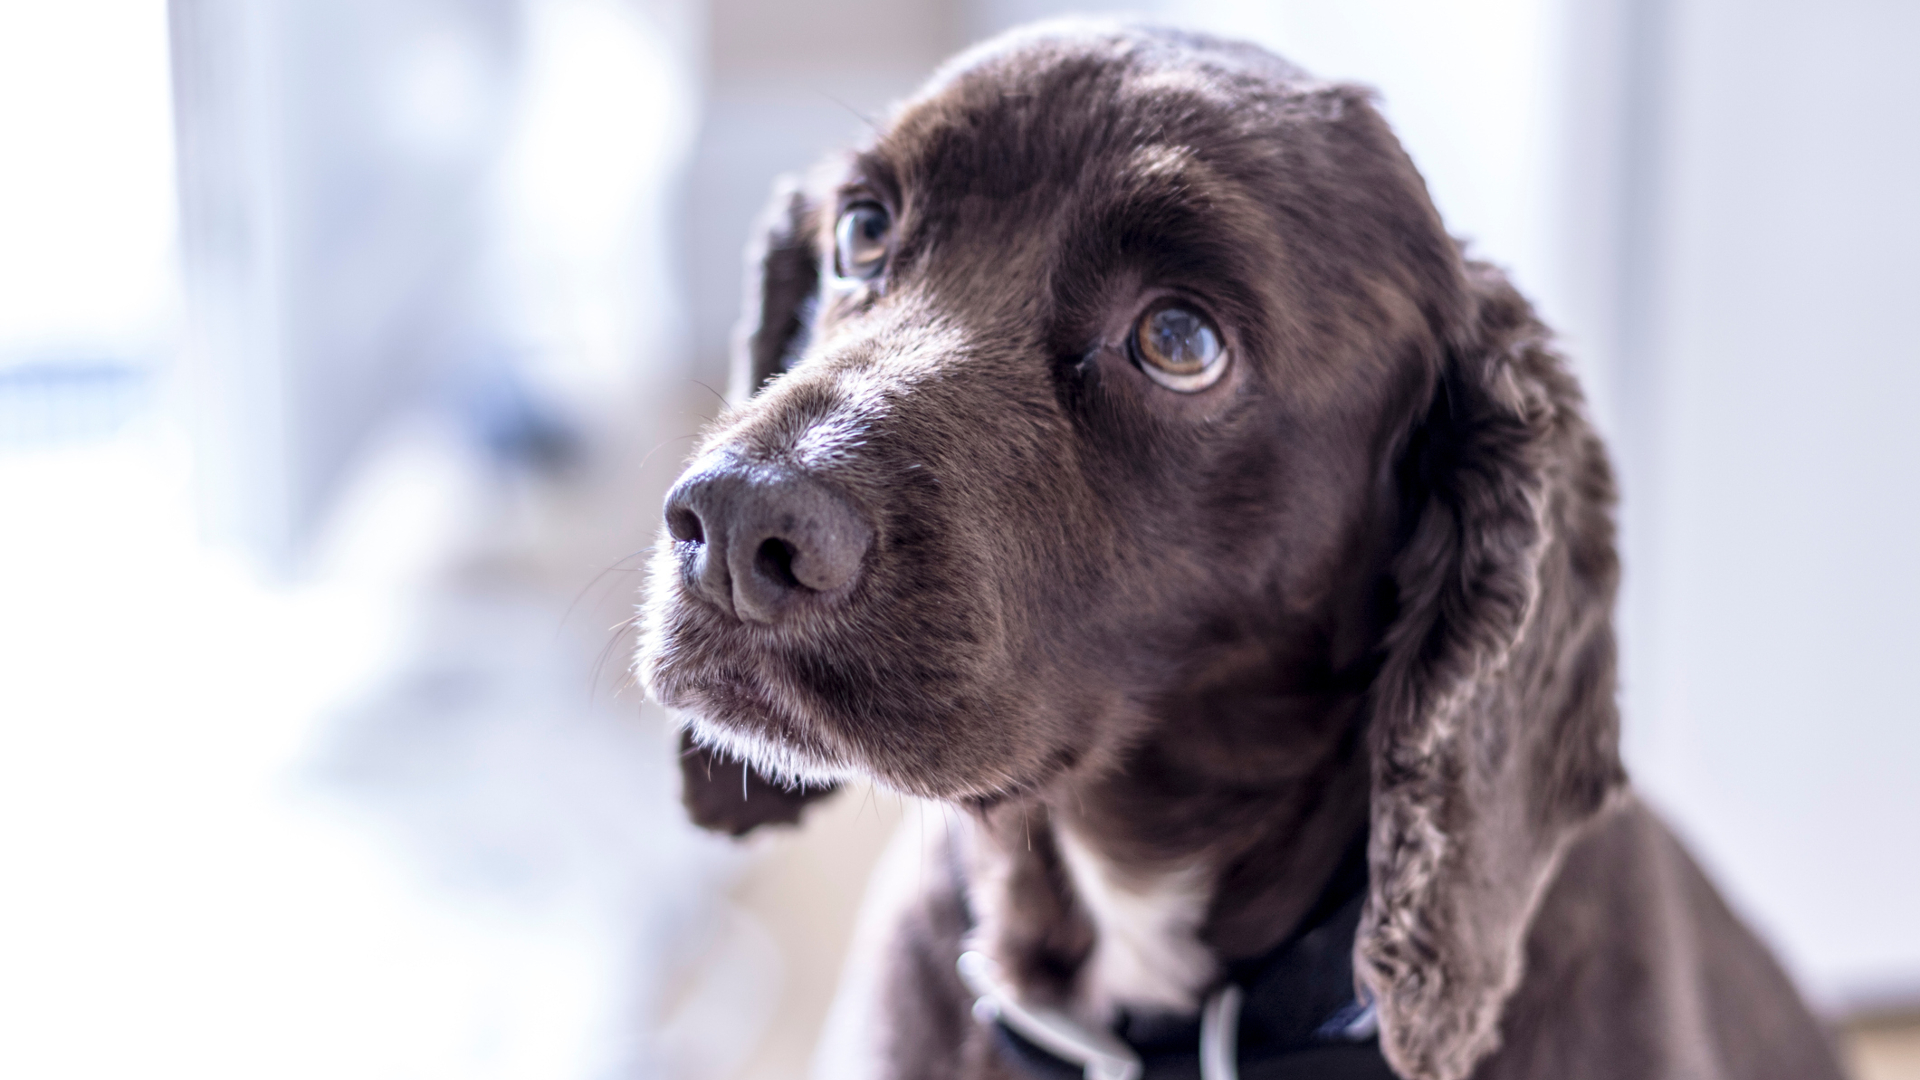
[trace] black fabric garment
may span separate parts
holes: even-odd
[[[1240,1080],[1398,1080],[1378,1048],[1377,1038],[1361,1042],[1302,1047],[1268,1056],[1241,1055],[1238,1070]],[[1017,1072],[1037,1080],[1083,1080],[1083,1069],[1051,1056],[1002,1025],[995,1024],[995,1039],[1004,1060],[1014,1065]],[[1201,1080],[1198,1049],[1191,1049],[1183,1053],[1143,1056],[1144,1080]]]
[[[1351,845],[1332,881],[1302,923],[1302,929],[1263,956],[1231,966],[1227,977],[1245,993],[1237,1036],[1240,1080],[1396,1080],[1372,1035],[1356,1041],[1343,1033],[1365,1010],[1355,996],[1352,951],[1366,886],[1365,836]],[[1136,1049],[1145,1067],[1144,1080],[1200,1080],[1198,1017],[1124,1016],[1114,1032]],[[1034,1045],[1002,1023],[995,1023],[995,1036],[1004,1060],[1037,1080],[1079,1080],[1083,1070]]]

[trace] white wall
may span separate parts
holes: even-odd
[[[1654,262],[1652,422],[1649,426],[1647,552],[1658,587],[1648,593],[1639,720],[1653,729],[1639,764],[1644,778],[1820,995],[1836,1000],[1920,992],[1920,713],[1910,686],[1920,667],[1920,454],[1917,450],[1920,350],[1911,326],[1920,284],[1920,5],[1873,0],[1800,4],[1686,0],[1672,11]]]

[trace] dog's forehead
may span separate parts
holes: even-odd
[[[887,307],[899,318],[909,297],[1002,345],[1018,341],[1064,355],[1083,352],[1143,290],[1173,288],[1195,299],[1302,402],[1341,399],[1359,371],[1376,372],[1429,336],[1457,287],[1457,255],[1415,171],[1361,87],[1322,82],[1257,47],[1176,32],[1126,27],[1019,34],[965,54],[936,75],[839,178],[841,202],[877,196],[890,204],[895,224]],[[880,324],[841,317],[870,311],[859,293],[830,294],[818,343],[834,340],[835,327],[870,336]],[[831,211],[814,219],[821,251],[833,251]]]
[[[1235,148],[1275,130],[1272,120],[1312,84],[1304,73],[1276,57],[1251,47],[1158,30],[1066,24],[1051,32],[1023,35],[992,43],[962,57],[935,76],[921,94],[904,105],[862,161],[864,166],[907,187],[937,186],[961,177],[976,192],[1007,195],[1042,187],[1079,185],[1101,172],[1124,174],[1144,159],[1163,169],[1205,155],[1231,155]]]

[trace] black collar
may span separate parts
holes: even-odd
[[[1226,983],[1211,995],[1202,1018],[1123,1017],[1113,1032],[1090,1032],[1052,1011],[1025,1007],[995,984],[984,960],[971,953],[962,960],[962,975],[978,995],[975,1014],[991,1024],[1002,1058],[1018,1073],[1043,1080],[1363,1080],[1395,1080],[1379,1050],[1372,1004],[1355,999],[1352,949],[1366,889],[1364,837],[1350,851],[1300,930],[1263,956],[1231,966]]]

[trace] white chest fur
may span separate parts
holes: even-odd
[[[1076,1003],[1096,1022],[1107,1023],[1122,1008],[1188,1013],[1198,1011],[1201,993],[1212,980],[1218,965],[1198,937],[1213,883],[1200,865],[1152,875],[1123,871],[1064,828],[1057,831],[1058,844],[1077,896],[1095,925],[1096,945],[1081,974]]]

